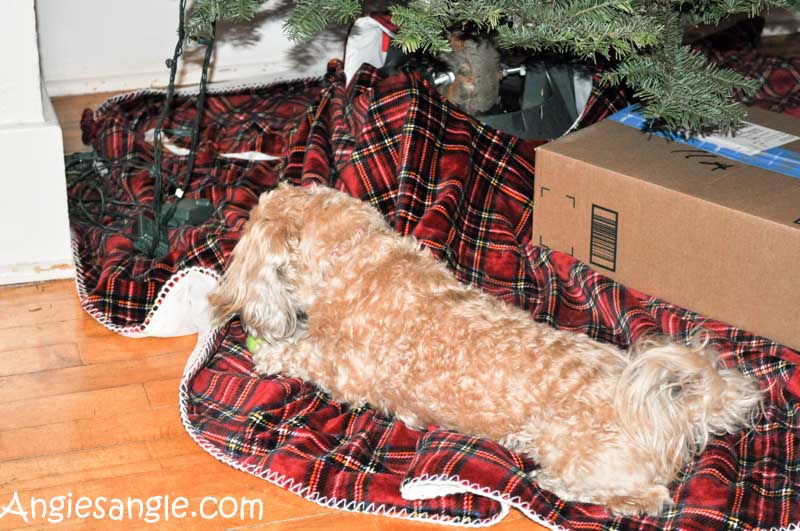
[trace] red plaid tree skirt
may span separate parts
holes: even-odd
[[[79,204],[81,198],[93,198],[97,195],[78,178],[68,179],[68,194],[73,245],[81,301],[84,309],[104,325],[125,335],[178,335],[197,332],[196,323],[175,324],[175,315],[181,309],[170,308],[172,323],[153,323],[163,318],[162,306],[174,290],[186,288],[187,277],[202,284],[204,276],[214,285],[243,225],[260,194],[276,184],[284,167],[287,147],[293,143],[299,121],[320,98],[324,84],[322,80],[304,80],[263,87],[252,87],[210,95],[206,102],[195,168],[184,197],[209,199],[216,209],[213,216],[200,227],[184,227],[169,231],[170,252],[154,262],[134,249],[132,221],[152,203],[153,179],[148,169],[153,161],[153,147],[145,138],[155,128],[164,98],[163,92],[147,91],[111,98],[96,111],[85,110],[81,122],[84,143],[91,145],[105,161],[99,171],[109,171],[105,179],[110,185],[109,193],[123,206],[107,205],[103,223],[122,229],[118,232],[105,231],[84,219]],[[195,114],[195,97],[176,97],[173,111],[163,126],[167,132],[191,127]],[[183,180],[186,158],[165,151],[162,160],[163,173],[179,182]],[[262,153],[267,160],[246,160],[225,156],[250,152]],[[178,147],[188,148],[189,137],[173,138]],[[138,161],[135,166],[118,164],[130,160]],[[121,225],[119,215],[131,221]],[[154,332],[152,324],[159,324],[159,330]]]
[[[413,235],[449,264],[457,277],[531,311],[532,318],[623,346],[645,333],[659,331],[682,340],[698,324],[713,332],[724,362],[759,378],[768,394],[765,414],[753,432],[713,438],[705,452],[687,467],[685,478],[671,487],[676,506],[659,518],[611,518],[602,507],[563,502],[529,481],[526,474],[535,464],[491,442],[431,427],[417,432],[370,409],[336,404],[309,384],[296,379],[256,376],[238,320],[202,337],[187,366],[181,386],[181,414],[188,433],[215,457],[327,506],[464,525],[484,525],[501,519],[512,505],[550,528],[633,529],[740,529],[784,527],[800,521],[800,465],[798,407],[800,380],[799,353],[620,286],[565,255],[534,246],[531,240],[534,147],[538,144],[497,133],[455,110],[417,77],[401,74],[386,78],[367,68],[345,89],[337,63],[324,80],[242,91],[210,97],[194,192],[226,200],[214,221],[180,235],[176,248],[156,268],[134,254],[126,237],[101,235],[76,222],[73,226],[86,307],[119,327],[142,325],[166,279],[181,268],[200,267],[219,272],[257,195],[282,177],[298,185],[321,181],[374,204],[400,233]],[[109,104],[85,123],[88,136],[108,156],[150,149],[141,139],[155,121],[158,98],[146,95]],[[285,162],[221,163],[216,153],[233,152],[235,148],[286,155]],[[596,120],[628,103],[596,91],[586,119]],[[137,174],[121,180],[139,197],[147,197],[151,180]],[[171,126],[189,122],[192,112],[187,100]],[[265,114],[237,113],[240,107],[258,108]],[[448,323],[435,323],[446,335]],[[148,282],[133,279],[132,269]]]
[[[759,18],[745,19],[728,30],[719,33],[699,43],[697,49],[703,53],[713,62],[722,67],[733,69],[746,76],[752,77],[758,81],[761,87],[759,91],[751,97],[743,97],[742,100],[749,105],[754,104],[771,111],[800,117],[800,56],[780,57],[764,55],[758,49],[765,20]]]

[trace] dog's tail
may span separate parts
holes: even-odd
[[[689,346],[683,346],[661,337],[647,338],[632,346],[627,365],[622,374],[615,393],[615,407],[622,427],[638,444],[652,454],[661,456],[660,473],[667,477],[674,477],[692,455],[702,450],[708,441],[710,434],[732,433],[753,423],[761,400],[761,393],[754,379],[745,376],[737,370],[718,367],[718,352],[708,341],[707,333],[694,333]]]

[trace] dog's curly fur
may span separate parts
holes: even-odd
[[[711,433],[733,432],[749,424],[761,398],[756,382],[735,370],[717,367],[717,351],[699,340],[686,347],[661,338],[647,339],[626,352],[577,333],[560,331],[532,320],[528,313],[456,280],[448,269],[413,239],[397,235],[372,206],[329,188],[280,186],[260,197],[220,284],[209,297],[216,324],[237,312],[248,333],[265,340],[253,357],[259,374],[281,373],[314,382],[338,401],[376,406],[416,428],[432,424],[499,441],[509,448],[529,455],[540,465],[534,480],[563,499],[604,504],[615,514],[656,514],[672,501],[667,488],[693,454],[703,448]]]

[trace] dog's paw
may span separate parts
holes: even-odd
[[[634,516],[643,515],[658,516],[664,509],[673,506],[673,501],[667,488],[661,485],[655,485],[644,488],[635,494],[610,497],[606,502],[607,507],[614,515],[621,516]]]
[[[402,421],[404,423],[410,428],[415,429],[424,429],[425,425],[415,413],[409,410],[399,408],[395,413],[395,417]]]
[[[279,360],[273,359],[267,359],[255,363],[255,369],[258,374],[266,376],[270,375],[274,375],[283,372],[283,368]]]
[[[252,353],[255,371],[261,375],[272,375],[284,372],[284,367],[282,362],[281,349],[276,349],[274,345],[263,343]]]

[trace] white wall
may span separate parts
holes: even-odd
[[[62,278],[73,274],[69,234],[61,132],[44,88],[48,88],[49,96],[162,87],[169,81],[164,61],[172,55],[176,39],[178,0],[0,0],[0,137],[0,247],[0,284]],[[325,35],[310,46],[296,48],[281,32],[282,21],[269,15],[282,0],[272,0],[264,5],[264,12],[252,25],[221,29],[211,81],[255,82],[322,74],[328,59],[342,54],[341,36]],[[198,82],[202,50],[187,49],[178,83],[188,85]]]
[[[10,2],[3,6],[0,18],[0,46],[2,50],[3,69],[6,73],[0,74],[0,124],[40,122],[44,118],[41,97],[39,91],[40,86],[39,67],[34,14],[31,2]]]
[[[61,133],[48,99],[41,90],[34,5],[34,0],[0,1],[0,45],[3,67],[0,71],[0,158],[3,162],[0,170],[0,284],[57,278],[70,275],[72,271]]]
[[[37,5],[43,73],[47,89],[51,96],[155,87],[163,87],[168,80],[164,60],[172,54],[177,30],[178,0],[37,0]],[[257,76],[268,80],[322,73],[328,59],[342,56],[341,36],[327,35],[316,39],[313,46],[296,48],[283,34],[281,20],[267,16],[262,16],[249,26],[237,26],[235,31],[221,31],[213,79],[217,81],[243,80]],[[767,33],[794,32],[800,27],[797,17],[784,10],[773,10]],[[199,55],[193,54],[194,62],[186,67],[180,80],[184,84],[196,83],[199,78]],[[268,0],[262,10],[267,13],[292,2],[288,0]],[[309,64],[298,64],[296,58],[298,49],[313,60]],[[0,3],[13,3],[17,0],[0,0]]]
[[[37,6],[43,74],[48,93],[52,96],[156,87],[163,87],[169,78],[164,59],[172,56],[175,43],[178,19],[178,0],[37,0]],[[297,48],[282,32],[282,20],[267,15],[277,7],[276,0],[263,4],[263,15],[249,25],[220,29],[212,81],[246,80],[255,77],[268,80],[322,74],[327,60],[342,55],[342,43],[331,35],[324,36],[311,46]],[[189,50],[179,81],[182,85],[198,82],[202,56],[199,49]]]

